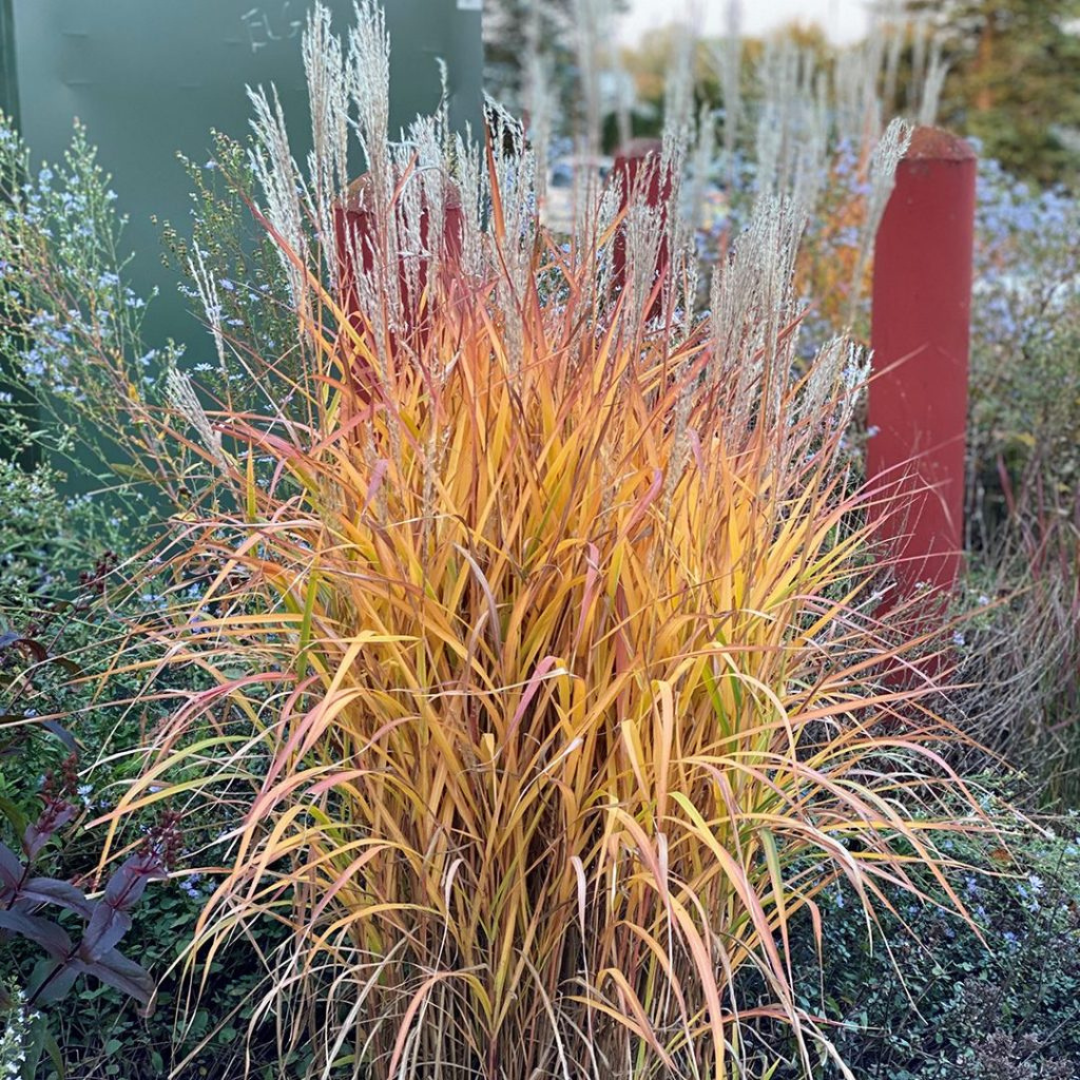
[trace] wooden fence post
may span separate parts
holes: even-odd
[[[976,156],[967,142],[939,129],[921,127],[915,130],[909,150],[897,171],[896,185],[878,232],[874,265],[872,335],[874,376],[869,391],[868,479],[878,488],[902,496],[904,508],[885,507],[881,536],[893,540],[897,563],[897,588],[885,606],[910,598],[920,587],[944,593],[954,586],[962,563],[968,371],[973,264]]]
[[[666,220],[674,185],[670,171],[665,176],[662,162],[663,144],[659,139],[634,139],[618,149],[611,176],[621,182],[621,211],[625,212],[636,194],[647,206],[660,208]],[[616,236],[613,255],[613,270],[616,283],[621,286],[625,285],[627,253],[625,224]],[[670,260],[666,236],[657,255],[656,278],[662,277],[667,273]],[[659,300],[650,314],[654,315],[659,312]],[[642,169],[649,170],[643,175]]]
[[[379,237],[379,217],[372,205],[373,184],[367,173],[352,183],[333,211],[336,252],[340,277],[339,290],[343,311],[353,330],[366,333],[361,311],[359,280],[373,273]],[[398,254],[398,274],[405,333],[426,341],[431,314],[426,306],[431,256],[418,252]],[[441,241],[444,273],[459,266],[463,250],[465,220],[459,190],[449,183],[443,193]],[[370,402],[373,372],[354,356],[347,335],[340,338],[343,369],[361,402]],[[425,248],[437,240],[432,235],[430,210],[425,203],[421,208],[419,227],[421,248]],[[406,259],[418,260],[411,276]],[[388,331],[392,342],[397,333]]]
[[[334,210],[335,237],[341,275],[342,295],[346,312],[354,314],[359,308],[358,277],[372,272],[374,266],[378,216],[371,206],[372,186],[369,176],[365,174],[351,184],[345,196]],[[447,264],[456,264],[461,258],[464,233],[464,212],[456,185],[448,184],[444,193],[442,251]],[[420,295],[411,295],[406,258],[417,260],[416,275],[417,287],[421,293],[427,288],[429,258],[418,253],[399,257],[399,280],[410,330],[418,329]],[[431,244],[429,210],[426,204],[421,207],[419,227],[421,246]],[[358,255],[361,266],[354,265]]]

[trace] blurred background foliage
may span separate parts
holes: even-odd
[[[1080,177],[1080,4],[1075,0],[915,0],[911,10],[927,19],[938,33],[950,70],[944,91],[942,119],[947,125],[979,139],[986,156],[1000,163],[1010,174],[1044,185],[1065,184],[1075,189]]]
[[[1080,181],[1080,0],[880,0],[868,6],[906,29],[900,68],[909,72],[927,61],[912,29],[916,25],[929,29],[948,69],[938,118],[946,127],[979,140],[986,157],[998,162],[1012,176],[1044,186],[1063,185],[1074,189]],[[523,66],[533,39],[549,58],[555,78],[569,89],[578,75],[573,22],[583,6],[582,0],[546,0],[537,4],[520,0],[486,0],[485,35],[489,90],[517,104],[524,84]],[[663,125],[662,108],[675,40],[682,32],[675,23],[618,49],[617,66],[632,77],[635,89],[634,134],[657,134]],[[697,40],[695,97],[713,108],[723,107],[723,92],[708,55],[717,48],[718,40]],[[845,48],[834,45],[821,27],[803,21],[777,31],[826,62]],[[753,87],[753,72],[765,43],[762,39],[744,38],[743,81],[747,91]],[[901,95],[910,82],[902,78],[895,84]],[[612,125],[610,148],[619,133]],[[627,0],[615,0],[616,12]]]

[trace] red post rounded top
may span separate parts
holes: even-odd
[[[374,209],[369,202],[373,193],[374,183],[370,173],[365,172],[349,184],[341,201],[341,208],[348,213],[367,213]],[[443,189],[444,207],[446,211],[459,211],[463,208],[460,193],[457,185],[451,180],[447,180]]]
[[[670,166],[661,177],[659,168],[663,152],[662,140],[650,138],[636,138],[622,145],[616,152],[612,175],[621,178],[623,182],[623,206],[629,203],[633,187],[638,183],[639,174],[643,168],[652,170],[646,175],[647,189],[644,194],[645,202],[651,206],[659,206],[670,198],[673,188],[673,178]]]
[[[663,150],[663,144],[660,139],[639,137],[620,145],[615,154],[616,160],[631,161],[640,160],[653,155],[659,156]]]
[[[977,156],[973,148],[963,139],[943,129],[926,126],[919,126],[914,130],[909,148],[905,156],[905,160],[914,161],[928,161],[935,160],[960,162],[977,160]]]

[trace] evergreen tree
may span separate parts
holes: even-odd
[[[519,107],[524,88],[526,59],[531,52],[539,52],[549,59],[552,72],[559,83],[572,81],[576,65],[576,26],[582,8],[603,3],[615,14],[626,11],[628,0],[484,0],[485,81],[493,94],[512,107]]]
[[[941,114],[942,122],[981,139],[986,154],[1001,161],[1012,172],[1044,183],[1063,182],[1075,188],[1080,180],[1080,0],[915,0],[911,7],[934,23],[950,65]]]

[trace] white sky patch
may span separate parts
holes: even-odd
[[[739,20],[742,33],[749,36],[761,35],[792,21],[813,22],[824,28],[832,40],[838,43],[850,43],[865,35],[868,25],[866,0],[741,0]],[[620,36],[626,44],[636,44],[644,34],[675,21],[687,21],[702,28],[705,35],[719,35],[725,31],[728,20],[728,0],[630,0],[630,12],[624,17]]]

